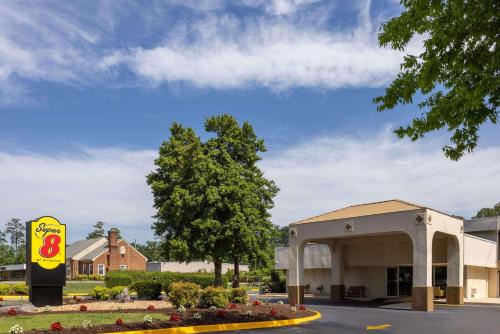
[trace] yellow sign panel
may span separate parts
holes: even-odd
[[[62,224],[54,218],[46,215],[31,223],[31,262],[36,263],[41,267],[47,269],[53,269],[61,264],[65,264],[66,226]]]

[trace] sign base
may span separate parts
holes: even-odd
[[[38,307],[42,307],[47,305],[52,306],[58,306],[62,305],[63,290],[63,286],[30,286],[29,291],[29,300],[34,306]]]

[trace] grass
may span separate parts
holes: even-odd
[[[121,318],[125,323],[130,322],[143,322],[143,319],[146,314],[150,315],[154,321],[163,320],[168,320],[168,316],[166,314],[158,313],[149,313],[145,312],[135,313],[127,313],[116,311],[117,312],[103,313],[82,312],[74,313],[58,314],[54,313],[34,315],[21,315],[9,317],[0,317],[0,333],[8,333],[10,328],[16,324],[18,324],[23,328],[25,332],[32,329],[49,329],[51,324],[55,322],[61,322],[63,327],[69,327],[82,326],[83,320],[90,320],[93,325],[108,324],[113,324],[117,318]]]
[[[64,286],[63,294],[68,295],[66,294],[79,293],[89,293],[91,289],[97,286],[105,286],[104,282],[100,281],[86,281],[82,282],[67,282],[65,288]]]

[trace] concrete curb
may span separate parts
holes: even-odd
[[[257,329],[271,328],[298,325],[321,318],[321,314],[316,311],[312,311],[316,314],[307,317],[294,319],[253,322],[241,323],[218,324],[212,325],[203,325],[169,328],[145,330],[140,330],[121,332],[114,332],[108,334],[186,334],[203,333],[216,332],[240,330]]]

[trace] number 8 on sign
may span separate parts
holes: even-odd
[[[49,234],[51,235],[47,235],[43,240],[43,244],[41,248],[40,246],[39,252],[42,257],[46,258],[51,258],[58,254],[60,249],[59,250],[59,245],[61,241],[61,237],[59,235],[55,234]]]

